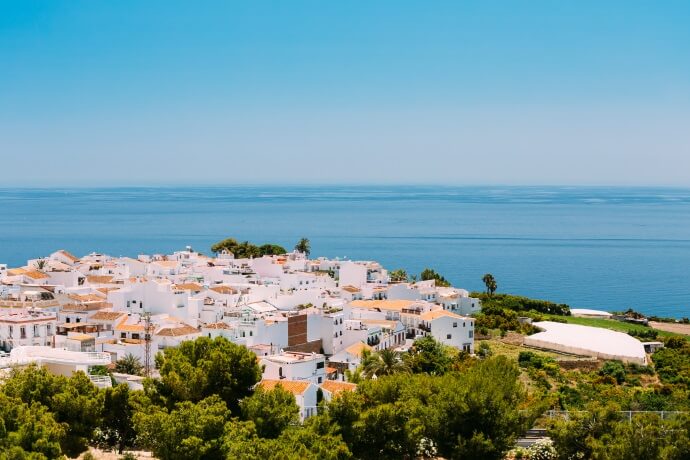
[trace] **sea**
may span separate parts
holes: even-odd
[[[613,311],[631,308],[653,316],[690,317],[690,189],[598,187],[462,187],[428,186],[236,186],[222,187],[0,188],[0,263],[18,266],[62,248],[81,256],[95,251],[123,257],[147,253],[169,253],[189,246],[208,254],[213,243],[227,237],[259,243],[275,243],[291,249],[302,236],[311,240],[312,256],[358,260],[377,260],[390,269],[404,268],[410,275],[432,267],[458,287],[481,291],[483,274],[492,273],[498,282],[498,291],[566,303],[573,307]]]

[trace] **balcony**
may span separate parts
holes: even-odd
[[[430,326],[429,326],[424,323],[419,323],[418,328],[419,329],[428,333],[432,332],[431,331],[431,330]]]
[[[88,376],[90,380],[96,387],[101,388],[108,388],[112,387],[112,381],[110,376],[106,375],[93,375],[89,374]]]

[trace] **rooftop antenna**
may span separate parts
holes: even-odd
[[[150,312],[146,311],[143,315],[144,323],[144,336],[145,348],[144,367],[145,377],[150,377],[151,370],[150,372],[151,365],[150,361],[151,347],[151,335],[150,331],[151,327],[151,317]]]

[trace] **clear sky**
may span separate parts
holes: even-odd
[[[686,1],[377,1],[84,1],[0,1],[0,186],[22,185],[304,183],[366,183],[690,185],[690,2]]]

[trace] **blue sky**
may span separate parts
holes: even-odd
[[[341,1],[218,1],[0,1],[0,170],[0,185],[120,185],[272,183],[372,183],[690,185],[690,6],[689,2],[585,1]]]

